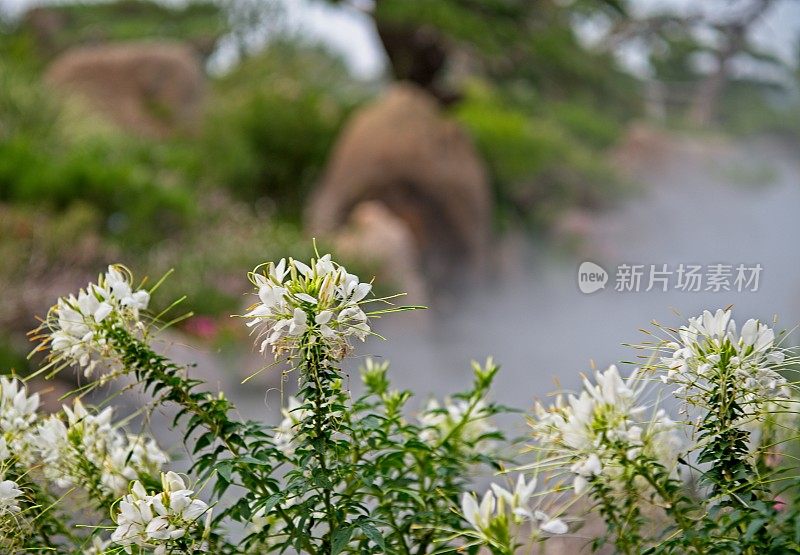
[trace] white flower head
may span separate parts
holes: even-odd
[[[210,525],[211,508],[203,501],[195,497],[193,491],[187,488],[183,478],[172,471],[162,474],[162,491],[158,492],[148,493],[139,481],[133,481],[128,494],[123,497],[119,504],[115,520],[117,526],[111,537],[111,542],[124,547],[126,553],[131,553],[132,546],[151,549],[157,554],[168,553],[170,548],[180,541],[191,546],[191,552],[204,551],[203,541],[186,541],[196,532],[204,532]]]
[[[524,524],[530,524],[535,531],[553,535],[565,534],[569,529],[561,518],[551,518],[539,505],[544,497],[540,496],[538,503],[533,503],[533,495],[536,488],[536,480],[526,481],[523,475],[519,475],[512,492],[493,483],[490,490],[486,492],[479,504],[475,494],[465,493],[462,498],[461,508],[463,516],[473,530],[471,534],[487,544],[503,543],[519,536]]]
[[[669,469],[675,468],[676,454],[679,443],[675,434],[675,424],[663,410],[654,410],[648,417],[646,407],[640,404],[645,384],[638,370],[625,380],[621,377],[617,368],[613,365],[603,372],[595,371],[595,383],[584,377],[582,390],[579,395],[558,396],[554,405],[546,408],[537,402],[531,426],[538,448],[549,458],[561,460],[572,475],[575,494],[580,495],[587,490],[590,482],[595,479],[614,481],[623,457],[630,460],[640,456],[646,456]]]
[[[270,350],[278,357],[285,353],[294,354],[303,344],[310,345],[318,343],[326,347],[326,356],[338,361],[352,350],[351,339],[365,340],[371,331],[367,316],[362,307],[373,286],[368,283],[361,283],[358,277],[347,272],[345,268],[332,260],[331,255],[327,254],[308,264],[292,259],[283,259],[276,264],[271,262],[256,268],[249,276],[256,289],[258,300],[243,317],[251,319],[246,324],[254,330],[262,353]]]
[[[0,474],[0,553],[29,553],[30,549],[24,549],[33,545],[29,543],[34,529],[30,515],[31,505],[27,496],[27,486],[18,484],[15,480],[5,479]]]
[[[0,550],[4,553],[19,553],[31,531],[30,520],[26,518],[25,511],[21,506],[24,496],[22,488],[13,480],[4,480],[0,477]]]
[[[32,437],[38,416],[37,412],[40,402],[38,393],[28,395],[26,387],[23,383],[15,378],[0,377],[0,463],[13,455],[19,462],[28,462],[31,454]]]
[[[130,482],[144,475],[157,474],[169,458],[151,438],[126,434],[113,423],[113,410],[110,406],[97,414],[86,409],[80,400],[75,399],[72,408],[64,406],[62,415],[51,415],[39,425],[35,443],[42,462],[44,475],[60,487],[80,487],[90,485],[109,497],[117,497],[125,493]]]
[[[14,514],[20,512],[19,499],[23,494],[17,483],[11,480],[0,481],[0,518],[4,517],[8,514]]]
[[[534,513],[531,507],[531,499],[537,485],[536,478],[527,483],[523,474],[520,474],[512,492],[495,483],[491,484],[491,488],[497,499],[502,499],[505,506],[509,508],[512,514],[512,518],[515,522],[520,523],[526,520],[535,521]]]
[[[474,529],[480,533],[486,533],[496,516],[497,501],[492,491],[487,491],[479,504],[474,494],[469,493],[465,493],[462,498],[462,511],[464,517]]]
[[[43,340],[40,349],[49,345],[51,359],[55,365],[73,365],[82,369],[85,376],[90,377],[100,368],[105,368],[106,372],[101,378],[106,378],[120,369],[107,338],[107,332],[110,327],[120,326],[133,334],[141,334],[146,328],[141,319],[141,311],[146,310],[150,300],[150,293],[144,289],[133,290],[131,273],[121,265],[110,265],[106,273],[100,276],[97,283],[90,283],[76,295],[59,298],[55,306],[50,309],[47,319],[41,328]]]
[[[778,372],[784,360],[784,352],[775,343],[775,332],[759,320],[749,319],[742,327],[740,333],[730,311],[720,309],[713,313],[706,311],[700,316],[689,319],[687,324],[678,330],[677,337],[665,343],[661,364],[664,371],[663,382],[677,385],[675,394],[689,405],[704,407],[712,382],[723,374],[733,376],[736,400],[742,407],[747,416],[758,415],[766,402],[790,398],[786,379]]]
[[[111,492],[119,496],[126,491],[130,482],[139,478],[144,475],[157,475],[163,466],[169,462],[169,457],[158,445],[154,439],[142,435],[124,434],[116,431],[113,441],[109,444],[107,453],[102,463],[101,483]]]

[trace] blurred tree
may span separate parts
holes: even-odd
[[[774,6],[778,5],[778,0],[743,0],[693,6],[687,12],[662,11],[618,21],[613,25],[609,25],[600,47],[608,51],[618,50],[621,46],[629,46],[649,56],[650,77],[666,91],[665,101],[672,105],[672,111],[695,126],[705,126],[714,122],[730,120],[731,115],[725,108],[732,105],[725,95],[741,96],[745,89],[755,102],[762,102],[765,94],[769,95],[792,82],[788,65],[772,52],[754,43],[752,30]]]
[[[717,34],[716,44],[711,48],[715,66],[699,83],[692,101],[688,116],[691,122],[696,125],[705,125],[711,122],[719,106],[731,69],[731,65],[735,58],[747,55],[750,59],[782,66],[782,62],[775,56],[756,47],[750,39],[749,34],[752,27],[776,2],[772,0],[753,0],[733,14],[726,14],[724,18],[710,22],[710,26]]]
[[[222,4],[230,32],[226,38],[235,49],[239,60],[243,60],[252,55],[263,51],[265,39],[269,37],[280,36],[286,22],[284,18],[285,12],[285,5],[278,0],[229,0]]]
[[[627,18],[624,2],[617,0],[578,0],[566,3],[553,0],[377,0],[365,9],[364,3],[351,0],[326,0],[336,4],[348,4],[364,10],[373,18],[395,78],[417,83],[446,104],[458,100],[463,92],[459,78],[477,71],[493,81],[511,83],[522,79],[536,86],[539,91],[561,98],[575,95],[607,102],[608,97],[629,98],[629,90],[619,83],[622,76],[611,57],[605,54],[598,55],[583,46],[576,35],[573,23],[576,18],[599,12],[614,20]]]
[[[563,208],[578,205],[592,207],[606,204],[621,187],[600,153],[616,141],[622,122],[641,113],[637,80],[620,69],[613,52],[597,50],[586,45],[577,31],[580,22],[601,17],[616,24],[629,18],[623,0],[407,0],[374,0],[371,4],[354,0],[325,0],[365,11],[374,21],[395,79],[409,81],[425,89],[443,104],[453,106],[454,115],[468,128],[486,159],[493,182],[500,221],[520,219],[532,225],[551,224]]]

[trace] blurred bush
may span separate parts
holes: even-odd
[[[8,263],[0,274],[0,285],[7,291],[16,291],[21,307],[7,303],[8,315],[0,315],[0,327],[7,329],[20,314],[43,313],[35,300],[52,298],[53,278],[72,280],[76,288],[107,262],[117,259],[157,277],[173,268],[176,274],[164,284],[163,299],[179,291],[188,295],[184,309],[211,316],[240,310],[247,270],[265,259],[287,252],[302,253],[311,248],[292,215],[297,215],[344,118],[358,101],[366,96],[366,86],[352,82],[340,61],[316,47],[280,43],[245,61],[230,74],[211,82],[212,94],[199,134],[156,140],[129,135],[90,111],[77,100],[59,102],[51,96],[32,70],[0,63],[0,210],[4,226],[0,230],[0,254]],[[23,332],[34,323],[24,317],[18,324]]]
[[[75,202],[87,203],[96,208],[105,220],[106,231],[112,236],[134,245],[144,246],[190,217],[193,205],[191,191],[181,177],[179,169],[171,167],[177,160],[169,144],[156,143],[123,134],[94,115],[87,114],[78,103],[69,105],[56,101],[38,81],[3,64],[0,68],[0,201],[18,203],[63,209]]]
[[[625,190],[626,185],[607,163],[602,151],[617,140],[621,131],[620,122],[580,104],[549,101],[529,92],[526,99],[518,93],[514,99],[483,84],[475,84],[467,89],[466,97],[454,110],[456,116],[470,131],[489,165],[499,207],[501,221],[511,216],[537,227],[547,227],[565,209],[573,206],[597,208],[609,204]]]
[[[204,56],[210,55],[215,48],[218,40],[228,30],[223,11],[217,2],[198,0],[177,4],[170,4],[145,0],[117,0],[110,2],[73,2],[42,6],[29,10],[20,22],[0,21],[0,59],[11,60],[21,60],[40,69],[54,56],[73,46],[111,41],[138,40],[151,38],[160,40],[169,39],[186,42],[192,45],[198,53]]]
[[[267,197],[275,202],[283,215],[294,219],[299,213],[311,188],[318,177],[340,128],[350,111],[368,95],[369,85],[355,81],[349,74],[342,60],[320,47],[285,40],[273,43],[262,52],[247,59],[228,74],[215,81],[202,145],[205,152],[199,172],[207,182],[226,187],[240,198],[251,201]]]

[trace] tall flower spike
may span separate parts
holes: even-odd
[[[251,281],[257,289],[258,300],[244,316],[250,319],[247,325],[254,330],[262,353],[271,350],[277,358],[285,353],[292,354],[303,344],[319,343],[325,346],[327,355],[334,360],[339,360],[348,354],[352,348],[351,339],[355,338],[363,341],[371,331],[367,316],[361,307],[371,290],[371,284],[361,283],[358,277],[347,272],[345,268],[332,260],[331,255],[327,254],[307,265],[293,259],[282,259],[276,264],[271,262],[257,268],[250,275]]]
[[[85,377],[91,377],[97,369],[105,366],[107,371],[104,378],[118,370],[118,364],[106,339],[105,330],[111,326],[122,326],[134,333],[141,333],[146,329],[140,318],[140,312],[147,309],[150,299],[150,293],[144,289],[134,290],[130,273],[121,265],[110,265],[106,273],[101,275],[97,283],[90,283],[76,295],[59,298],[55,306],[51,308],[44,324],[40,327],[42,342],[39,349],[49,346],[51,363],[58,367],[73,365],[82,369]]]
[[[730,310],[718,310],[713,314],[706,310],[701,316],[689,319],[688,324],[680,328],[676,340],[664,343],[666,355],[661,358],[661,365],[665,371],[662,377],[663,382],[678,385],[675,394],[689,405],[705,407],[711,382],[724,365],[724,372],[733,372],[736,399],[748,416],[756,414],[765,403],[790,397],[786,380],[779,372],[784,359],[784,352],[775,345],[775,332],[760,321],[749,319],[737,334],[736,322],[732,319]]]

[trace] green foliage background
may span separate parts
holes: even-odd
[[[241,302],[229,276],[218,277],[209,268],[246,267],[279,252],[303,252],[308,242],[300,226],[304,205],[348,116],[378,95],[391,76],[368,82],[353,76],[340,58],[296,33],[278,31],[264,46],[247,33],[280,27],[280,12],[275,1],[191,2],[182,7],[137,0],[120,0],[101,4],[67,4],[52,9],[62,23],[43,40],[31,20],[0,21],[0,207],[15,231],[0,235],[0,248],[17,267],[0,273],[5,288],[19,287],[25,274],[29,286],[50,279],[38,267],[60,267],[76,257],[62,241],[60,249],[42,245],[78,214],[82,223],[71,231],[73,245],[86,245],[87,254],[71,264],[96,272],[98,262],[115,257],[160,273],[175,265],[180,288],[188,292],[190,309],[210,316],[235,310]],[[456,99],[445,110],[468,130],[489,168],[495,198],[497,229],[521,227],[543,233],[569,208],[603,209],[634,188],[610,163],[609,153],[618,144],[630,122],[643,117],[642,82],[621,70],[612,53],[583,45],[573,23],[597,17],[622,26],[631,19],[628,3],[616,0],[563,2],[551,0],[381,0],[370,15],[378,28],[422,30],[433,35],[446,58],[431,80]],[[143,39],[178,40],[193,45],[204,63],[222,41],[232,41],[241,60],[223,72],[208,71],[209,90],[198,132],[178,132],[166,139],[146,139],[124,132],[79,104],[53,94],[41,84],[41,72],[56,55],[77,44]],[[732,83],[724,97],[718,122],[737,134],[767,131],[797,136],[797,103],[788,106],[780,90],[744,80]],[[668,83],[695,83],[700,77],[689,61],[702,48],[683,27],[672,25],[660,37],[666,47],[655,51],[651,61],[656,77]],[[20,233],[20,221],[36,222],[37,231]],[[679,114],[669,113],[668,125],[682,125]],[[37,252],[46,265],[31,262],[28,252]],[[0,313],[0,330],[14,318]],[[394,73],[402,73],[402,62],[395,63]],[[319,0],[336,8],[337,0]]]

